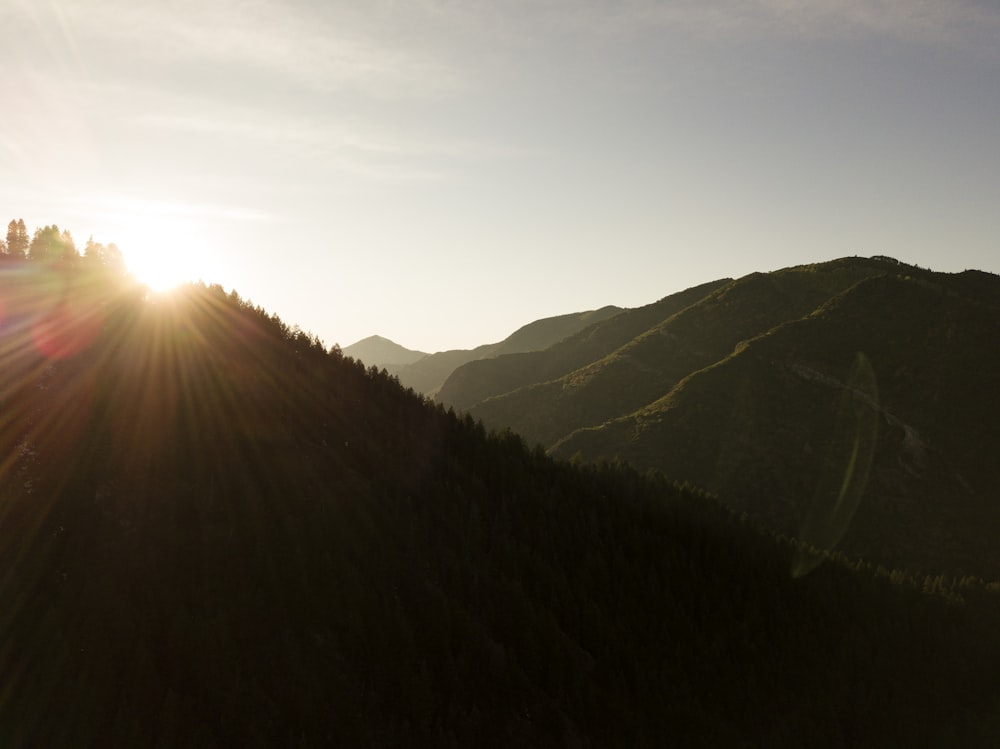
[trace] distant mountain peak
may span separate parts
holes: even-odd
[[[381,368],[388,367],[397,367],[412,364],[428,355],[424,352],[408,349],[383,336],[377,335],[372,335],[350,345],[343,349],[344,354],[363,362],[367,365]]]
[[[392,368],[388,367],[390,373],[397,375],[401,383],[417,391],[433,396],[453,371],[469,362],[528,352],[543,350],[593,324],[617,315],[623,310],[614,306],[608,305],[597,310],[571,313],[536,320],[521,327],[500,342],[483,344],[472,349],[458,349],[438,352],[424,357],[413,363]]]

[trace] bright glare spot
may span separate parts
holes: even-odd
[[[189,279],[187,274],[173,258],[148,253],[140,254],[130,250],[127,255],[127,266],[134,277],[141,283],[158,292],[167,291]]]
[[[185,282],[201,280],[208,282],[216,281],[213,274],[214,258],[207,239],[192,221],[154,221],[146,220],[141,226],[129,227],[128,236],[116,243],[120,247],[128,270],[137,281],[157,292],[165,292]]]

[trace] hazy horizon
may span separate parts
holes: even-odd
[[[606,2],[366,4],[295,2],[133,4],[118,0],[10,4],[0,11],[0,63],[4,68],[8,106],[0,132],[0,218],[23,218],[30,230],[52,222],[72,232],[79,248],[88,238],[117,244],[139,276],[183,277],[219,283],[325,340],[345,346],[376,333],[413,350],[433,352],[498,341],[531,320],[610,305],[634,308],[700,282],[852,255],[887,255],[939,271],[998,270],[1000,147],[994,129],[1000,118],[1000,12],[986,2],[821,2]]]

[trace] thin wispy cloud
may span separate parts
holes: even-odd
[[[424,139],[403,131],[393,132],[383,124],[347,119],[297,116],[293,114],[272,114],[261,117],[259,112],[228,112],[215,115],[191,111],[187,114],[169,113],[139,113],[128,118],[131,125],[172,132],[252,139],[261,143],[300,144],[313,148],[322,146],[335,151],[349,150],[372,155],[468,159],[512,158],[530,156],[531,151],[506,145],[458,139]]]
[[[392,182],[437,182],[451,178],[466,165],[499,160],[522,159],[532,155],[532,151],[501,143],[418,134],[398,125],[360,116],[316,115],[227,107],[213,112],[204,110],[197,99],[176,103],[168,110],[127,115],[129,128],[146,130],[158,138],[192,138],[230,144],[240,140],[251,152],[280,153],[287,159],[309,164],[310,171],[323,164],[329,178],[352,176],[369,181]]]
[[[334,5],[327,9],[266,0],[140,4],[118,0],[105,0],[85,6],[52,5],[51,18],[58,19],[73,44],[90,50],[90,64],[100,64],[106,69],[120,66],[122,74],[157,74],[156,66],[202,67],[208,72],[215,66],[258,71],[262,77],[280,77],[286,85],[300,86],[322,92],[356,91],[373,97],[437,97],[462,85],[459,69],[438,58],[433,51],[408,43],[405,38],[381,36],[378,29],[364,28]],[[44,27],[43,15],[37,12],[39,29]]]
[[[106,195],[89,202],[91,207],[95,209],[95,214],[102,217],[154,219],[194,219],[218,221],[259,222],[269,221],[274,218],[268,213],[244,207],[194,202],[181,202],[139,198],[123,195]]]

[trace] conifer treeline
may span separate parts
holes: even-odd
[[[82,257],[69,230],[60,230],[55,224],[37,228],[30,239],[23,219],[12,219],[8,225],[6,240],[0,240],[0,255],[12,258],[25,258],[45,262],[70,262],[78,260]],[[82,256],[84,260],[106,266],[120,272],[124,272],[124,262],[120,249],[113,243],[106,245],[95,242],[92,237],[87,240]]]

